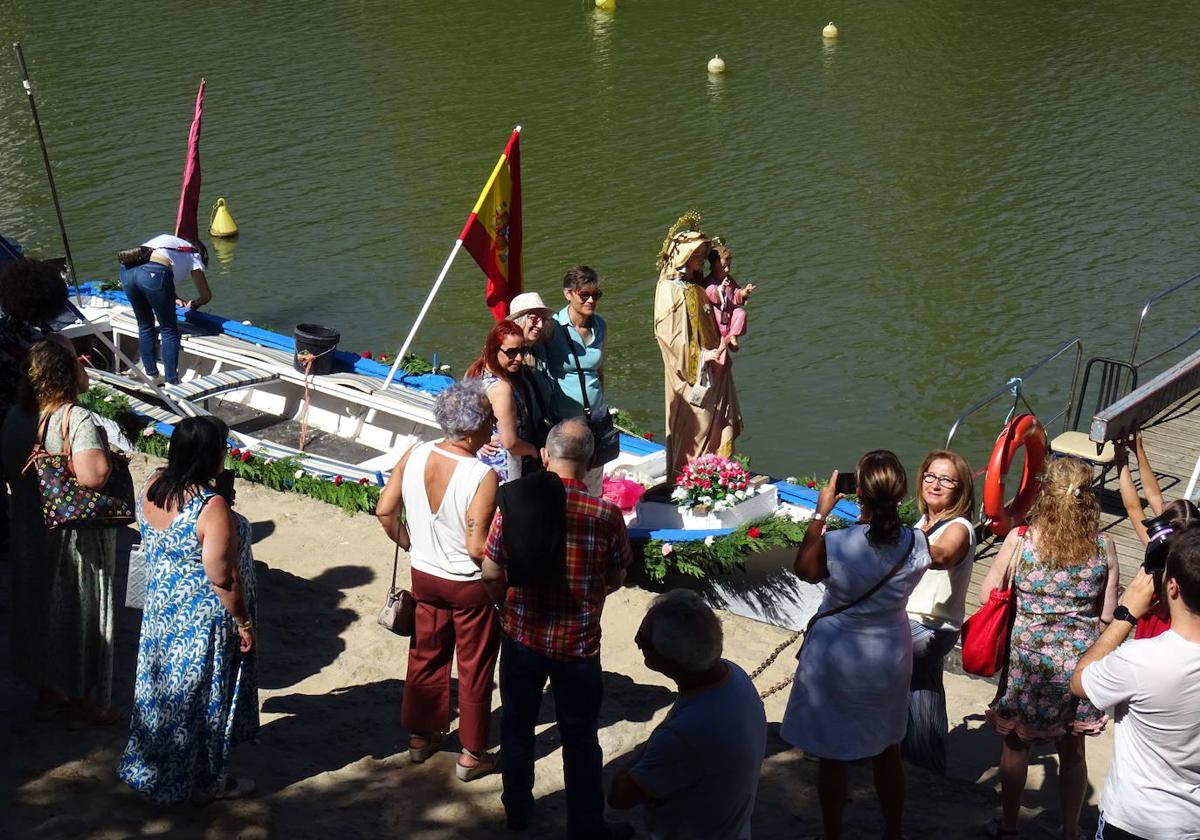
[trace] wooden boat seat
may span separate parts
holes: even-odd
[[[190,401],[197,401],[275,380],[279,378],[277,374],[257,369],[244,368],[225,370],[195,378],[183,383],[163,386],[164,391],[173,397]]]

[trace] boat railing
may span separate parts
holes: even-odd
[[[1083,357],[1083,347],[1081,338],[1074,337],[1017,376],[1013,377],[978,402],[966,409],[956,417],[949,430],[946,441],[946,448],[950,449],[952,440],[962,424],[967,418],[1007,396],[1013,401],[1009,413],[1010,418],[1023,401],[1032,413],[1036,413],[1024,398],[1024,385],[1048,364],[1073,351],[1075,359],[1072,368],[1072,377],[1065,404],[1061,410],[1048,419],[1042,420],[1042,426],[1047,427],[1062,417],[1065,431],[1076,397],[1076,389]]]
[[[1147,299],[1140,312],[1132,343],[1129,359],[1129,366],[1135,374],[1140,368],[1161,358],[1187,344],[1200,335],[1200,328],[1195,329],[1181,340],[1145,359],[1138,360],[1137,356],[1146,319],[1152,308],[1160,301],[1172,295],[1182,289],[1200,281],[1200,274],[1196,274],[1170,287],[1153,295]]]

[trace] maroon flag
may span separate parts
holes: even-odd
[[[201,184],[201,174],[199,154],[199,146],[205,82],[202,78],[197,94],[194,113],[188,138],[188,145],[175,229],[175,235],[194,242],[199,241],[198,212]]]

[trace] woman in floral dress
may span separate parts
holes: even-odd
[[[1099,506],[1093,491],[1091,466],[1075,458],[1058,458],[1047,465],[1041,490],[1029,516],[1029,527],[1010,531],[980,590],[981,602],[986,602],[992,590],[1007,587],[1010,567],[1015,565],[1016,611],[1003,692],[987,711],[987,718],[1004,738],[1000,766],[1003,816],[984,827],[990,837],[1015,837],[1031,744],[1055,741],[1059,757],[1058,774],[1063,837],[1076,840],[1087,775],[1083,736],[1099,734],[1108,722],[1103,712],[1072,696],[1069,683],[1079,658],[1097,639],[1116,607],[1119,581],[1118,563],[1111,537],[1099,534]]]
[[[501,484],[521,477],[522,457],[538,457],[539,451],[530,441],[532,434],[529,406],[526,401],[526,390],[521,381],[527,374],[524,362],[530,348],[526,342],[524,329],[511,321],[505,320],[496,324],[488,334],[482,354],[467,370],[464,379],[477,378],[481,379],[494,414],[492,441],[480,450],[476,457],[493,468]]]

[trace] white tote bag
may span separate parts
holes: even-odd
[[[127,586],[125,600],[126,607],[139,610],[143,609],[148,576],[148,567],[140,544],[131,547],[129,556]]]

